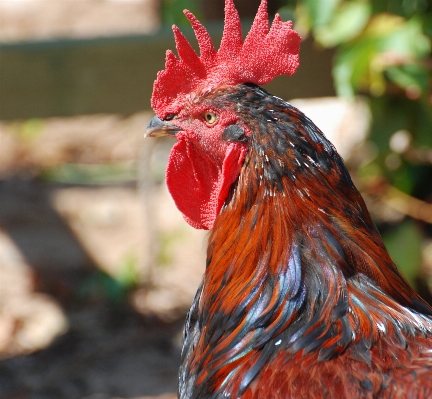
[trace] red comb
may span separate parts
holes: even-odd
[[[232,0],[225,0],[225,25],[219,51],[215,50],[211,39],[207,31],[195,17],[192,13],[186,10],[185,14],[192,26],[197,39],[201,56],[197,55],[189,43],[177,27],[173,26],[179,60],[170,49],[166,54],[165,70],[159,72],[155,81],[151,103],[154,110],[159,117],[163,119],[168,113],[177,113],[183,104],[185,95],[197,89],[209,90],[221,84],[255,83],[260,85],[268,83],[275,77],[283,74],[292,75],[296,70],[299,64],[299,49],[300,37],[292,28],[292,22],[283,22],[277,13],[269,30],[266,0],[262,0],[251,28],[243,43],[240,19]]]

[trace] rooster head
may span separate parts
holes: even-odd
[[[249,145],[250,129],[240,117],[232,101],[228,104],[221,95],[227,88],[244,83],[265,84],[281,74],[292,75],[298,67],[300,37],[292,28],[292,22],[283,22],[277,13],[269,30],[266,0],[262,1],[252,26],[244,41],[239,17],[232,0],[225,0],[225,26],[219,50],[215,50],[208,32],[189,11],[184,11],[194,30],[200,50],[199,57],[177,27],[173,27],[179,59],[171,51],[167,50],[165,70],[159,72],[154,85],[151,103],[156,114],[147,127],[146,135],[154,137],[164,135],[175,137],[177,141],[170,154],[166,174],[168,188],[177,206],[188,223],[196,228],[211,229],[227,197],[231,186],[239,176]]]

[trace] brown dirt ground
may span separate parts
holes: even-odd
[[[204,234],[187,227],[175,208],[160,178],[171,143],[149,144],[154,157],[137,168],[151,169],[154,176],[146,184],[144,176],[140,180],[147,188],[144,195],[134,179],[104,184],[67,184],[41,178],[47,170],[56,172],[60,165],[91,165],[132,163],[147,151],[141,134],[151,114],[143,113],[124,119],[111,115],[49,119],[38,122],[30,135],[20,134],[29,122],[0,123],[0,139],[4,152],[0,164],[0,358],[0,398],[139,398],[151,395],[173,395],[176,390],[181,334],[184,317],[200,279],[204,263]],[[133,288],[119,289],[122,273],[133,272]]]

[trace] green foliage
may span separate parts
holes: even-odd
[[[430,53],[431,45],[430,39],[427,35],[431,33],[431,28],[424,29],[432,20],[432,6],[420,0],[404,1],[330,0],[305,0],[297,2],[297,18],[302,28],[312,34],[317,43],[325,47],[337,47],[334,68],[334,77],[337,92],[341,95],[351,96],[359,92],[368,92],[375,96],[385,94],[389,84],[393,84],[417,97],[427,93],[430,68],[424,62]]]
[[[382,170],[380,176],[385,178],[391,184],[408,194],[414,194],[418,188],[425,185],[432,188],[432,173],[429,179],[420,172],[429,166],[409,157],[411,153],[416,152],[415,148],[429,148],[432,143],[432,113],[427,111],[431,107],[423,100],[414,101],[402,96],[384,96],[370,98],[372,121],[370,136],[380,152],[373,162]],[[405,148],[397,148],[397,136],[405,136],[408,141]],[[390,162],[396,158],[400,159],[398,163]]]
[[[409,282],[414,286],[416,278],[420,270],[421,260],[421,254],[423,234],[416,224],[412,221],[406,221],[390,231],[386,234],[383,235],[384,242],[394,261],[402,271]]]
[[[63,163],[52,168],[48,168],[43,171],[40,176],[44,181],[57,182],[71,184],[103,184],[119,182],[132,181],[136,180],[137,176],[137,172],[136,165],[132,163],[120,163],[92,164],[83,164]]]
[[[138,271],[138,260],[135,254],[126,254],[121,261],[119,266],[114,275],[108,274],[107,272],[100,270],[96,270],[85,279],[79,288],[78,292],[78,296],[86,300],[97,300],[95,301],[106,300],[115,303],[125,301],[129,292],[139,285],[141,277]]]
[[[328,24],[318,25],[315,30],[316,36],[325,47],[334,46],[355,38],[365,27],[369,19],[371,11],[370,6],[368,3],[357,1],[342,4],[339,12],[330,19]]]
[[[178,229],[171,232],[166,232],[160,234],[158,239],[159,247],[157,255],[157,264],[161,266],[167,266],[172,262],[173,258],[173,247],[180,241],[184,238],[184,231],[180,229],[179,231]]]
[[[309,19],[312,27],[319,27],[330,23],[337,9],[341,2],[341,0],[304,0],[303,4],[309,14]]]
[[[101,270],[95,270],[91,275],[84,280],[78,290],[78,297],[87,301],[107,301],[115,303],[121,302],[126,299],[127,292],[117,280],[107,273]]]
[[[161,10],[162,23],[167,26],[175,25],[182,26],[190,27],[190,25],[183,13],[183,9],[187,9],[193,13],[198,19],[202,19],[200,9],[197,0],[162,0],[160,4]]]
[[[31,141],[39,137],[44,131],[44,121],[41,119],[34,118],[30,119],[20,122],[13,122],[15,133],[21,138],[27,141]]]
[[[120,264],[114,277],[123,290],[128,291],[132,289],[137,286],[142,279],[139,269],[138,258],[136,254],[132,253],[128,253],[121,259]]]
[[[386,12],[405,17],[410,17],[414,15],[418,15],[422,13],[430,11],[430,0],[375,0],[371,2],[373,7],[374,13],[382,13]]]

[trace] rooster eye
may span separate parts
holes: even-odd
[[[214,124],[216,122],[217,116],[215,113],[210,112],[206,112],[204,115],[204,117],[207,123],[210,124]]]

